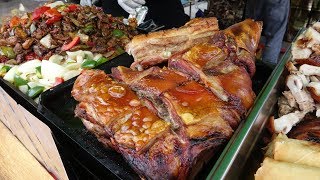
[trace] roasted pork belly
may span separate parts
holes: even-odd
[[[79,102],[74,113],[81,119],[88,130],[97,136],[99,141],[121,153],[134,170],[144,179],[193,179],[204,163],[210,159],[230,138],[253,104],[255,97],[252,87],[251,77],[255,71],[254,57],[261,30],[261,24],[252,20],[247,20],[220,32],[204,29],[217,19],[196,19],[180,29],[139,36],[128,45],[127,50],[132,53],[135,59],[132,69],[120,66],[112,69],[112,74],[106,75],[103,71],[95,70],[84,70],[75,82],[72,92],[73,97]],[[145,70],[141,69],[160,62],[169,58],[168,68],[152,67]],[[163,58],[162,53],[168,51],[172,54]]]
[[[118,80],[123,82],[129,85],[138,95],[145,103],[149,108],[155,112],[162,118],[169,122],[171,122],[174,128],[179,128],[179,122],[173,120],[169,115],[168,109],[164,105],[160,97],[161,94],[172,88],[174,88],[185,82],[189,81],[189,77],[184,74],[165,68],[162,69],[158,67],[151,67],[150,69],[143,71],[135,71],[131,69],[124,67],[120,67],[112,68],[112,76]]]
[[[244,111],[248,111],[254,101],[255,95],[251,87],[252,83],[250,77],[255,73],[255,67],[254,56],[260,36],[255,33],[261,34],[261,24],[252,20],[245,20],[226,29],[215,34],[212,39],[208,42],[196,45],[184,53],[174,56],[169,60],[168,67],[189,75],[195,80],[201,82],[223,101],[227,101],[233,104],[241,106],[242,104]],[[250,25],[253,28],[250,30]]]
[[[218,20],[214,17],[209,18],[196,18],[187,23],[183,26],[177,29],[173,29],[155,32],[150,33],[146,35],[141,35],[135,36],[132,40],[126,47],[126,51],[134,57],[135,62],[130,66],[134,69],[138,69],[141,70],[156,64],[158,64],[167,60],[172,56],[178,53],[180,53],[188,49],[196,44],[201,43],[208,41],[213,34],[218,31]]]
[[[77,106],[75,113],[79,117],[94,124],[90,129],[92,131],[100,136],[111,137],[116,144],[114,146],[122,145],[123,146],[132,148],[138,151],[142,150],[165,132],[169,130],[169,123],[161,119],[142,105],[139,99],[127,85],[119,83],[109,79],[107,75],[102,71],[92,71],[84,71],[75,83],[72,94],[77,101],[82,94],[90,93],[94,98],[87,96],[87,98],[80,98],[81,102]],[[96,78],[100,78],[105,76],[104,80],[97,81]],[[105,130],[103,132],[100,127]]]
[[[233,131],[230,125],[231,124],[236,128],[241,117],[224,119],[223,113],[225,113],[232,114],[231,110],[235,107],[228,106],[228,103],[222,101],[206,88],[194,81],[190,81],[185,84],[171,89],[164,93],[161,98],[168,109],[170,114],[171,118],[181,122],[186,131],[188,138],[193,139],[199,139],[205,140],[216,134],[221,134],[225,137],[230,137]],[[231,109],[229,113],[227,111],[227,109]]]
[[[83,71],[76,81],[72,93],[76,100],[80,101],[76,108],[75,113],[83,122],[87,129],[97,136],[98,140],[121,153],[129,163],[142,177],[146,177],[150,179],[173,179],[180,178],[185,179],[189,176],[193,176],[198,172],[199,168],[193,168],[194,165],[200,166],[214,155],[231,136],[240,121],[240,115],[238,109],[227,102],[222,101],[218,98],[209,90],[195,81],[190,80],[179,72],[175,73],[173,70],[156,68],[151,73],[141,78],[136,82],[131,80],[131,84],[127,85],[121,82],[113,80],[101,70],[89,70]],[[164,120],[144,105],[143,99],[147,99],[148,94],[153,94],[153,96],[158,96],[158,101],[168,113],[169,121]],[[174,123],[179,124],[178,128],[173,126]],[[152,98],[147,101],[153,103]],[[138,75],[135,77],[142,77]]]

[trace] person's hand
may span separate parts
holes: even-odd
[[[140,7],[146,3],[145,0],[118,0],[118,4],[127,12],[130,14],[135,14],[135,9],[139,7]]]

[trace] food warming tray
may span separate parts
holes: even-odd
[[[254,179],[254,174],[259,167],[263,160],[264,154],[263,156],[262,149],[264,146],[262,135],[266,133],[266,129],[265,127],[270,116],[272,116],[276,111],[277,99],[281,94],[284,88],[285,80],[287,73],[285,67],[286,62],[291,58],[291,46],[286,52],[272,73],[270,77],[257,98],[253,107],[247,119],[241,126],[227,145],[208,177],[210,179]]]
[[[95,136],[88,132],[82,124],[80,119],[74,117],[74,109],[77,103],[71,96],[71,92],[74,81],[70,81],[49,91],[47,91],[41,94],[38,110],[45,118],[46,123],[52,124],[62,131],[60,132],[67,136],[67,145],[69,144],[78,151],[82,151],[82,157],[90,160],[84,161],[80,158],[79,160],[94,173],[100,170],[102,176],[97,175],[102,178],[105,177],[103,172],[111,172],[115,176],[121,179],[138,179],[138,176],[125,161],[120,154],[116,153],[114,150],[105,148],[101,143],[99,143]],[[257,66],[257,73],[253,80],[253,86],[256,93],[258,94],[262,88],[272,70],[262,64],[258,63]],[[199,174],[198,179],[205,179],[209,175],[210,171],[219,157],[221,150],[220,153],[207,164]],[[122,63],[123,66],[129,67],[133,61],[131,57],[126,55],[122,57],[122,61],[126,62],[126,64]],[[111,67],[117,66],[120,64],[110,64],[99,68],[105,70],[106,74],[111,72]],[[112,62],[117,62],[120,60],[116,60]]]

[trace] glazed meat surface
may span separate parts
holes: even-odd
[[[180,178],[185,179],[192,173],[192,164],[197,164],[201,154],[206,151],[215,152],[227,139],[231,137],[233,131],[230,125],[219,112],[218,107],[222,107],[224,102],[219,100],[209,91],[195,81],[191,81],[180,87],[177,83],[159,93],[162,98],[167,98],[167,103],[174,99],[174,103],[167,107],[171,112],[176,114],[182,125],[178,130],[173,130],[170,123],[160,118],[146,107],[135,93],[130,89],[128,85],[114,81],[102,71],[96,70],[87,70],[82,73],[75,82],[72,94],[75,99],[80,101],[75,111],[76,116],[81,118],[87,129],[96,135],[98,139],[106,145],[113,148],[122,154],[133,168],[142,176],[152,179],[165,179]],[[212,104],[208,101],[219,101],[223,104]],[[173,72],[166,72],[176,78]],[[179,109],[174,109],[173,106],[179,106]],[[192,118],[189,116],[195,116],[196,118]],[[199,127],[196,131],[195,127]]]
[[[83,122],[87,129],[97,136],[98,140],[122,154],[125,159],[142,178],[149,179],[193,179],[206,161],[216,154],[231,137],[241,120],[245,118],[255,99],[255,95],[252,90],[251,76],[256,71],[253,59],[259,35],[254,35],[252,31],[256,30],[260,34],[261,30],[261,23],[247,20],[224,31],[217,32],[211,39],[206,42],[195,45],[184,52],[170,58],[168,67],[152,67],[142,71],[138,71],[121,66],[112,68],[112,73],[108,75],[99,70],[86,70],[77,78],[72,91],[72,95],[79,103],[76,108],[75,113]]]

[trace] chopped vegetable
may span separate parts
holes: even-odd
[[[98,66],[108,61],[109,59],[105,57],[100,57],[96,62],[96,66]]]
[[[63,77],[66,81],[67,80],[72,78],[80,74],[81,72],[81,70],[72,70],[67,72],[63,75]]]
[[[81,42],[85,43],[88,42],[89,38],[89,36],[81,33],[79,31],[77,35],[80,37]],[[84,45],[81,46],[85,46],[89,47],[90,46]]]
[[[120,48],[122,47],[117,47],[116,52],[118,55],[125,53],[124,49]]]
[[[63,75],[67,70],[66,68],[58,64],[56,64],[46,60],[43,60],[41,66],[41,72],[43,79],[47,79],[52,82],[54,82],[56,77],[62,77]]]
[[[116,29],[115,30],[114,29],[112,33],[114,37],[121,38],[124,34],[124,32],[122,30]]]
[[[25,56],[25,60],[28,61],[36,59],[40,59],[39,58],[34,52],[31,52],[26,55]]]
[[[74,62],[72,63],[68,63],[65,67],[66,69],[71,70],[77,70],[81,68],[81,64],[79,63]]]
[[[51,47],[51,43],[52,39],[51,34],[48,34],[40,40],[40,43],[45,47],[48,49],[52,48]]]
[[[62,46],[61,50],[64,51],[68,50],[75,46],[76,45],[80,42],[80,37],[76,36],[77,37],[74,37],[72,41],[69,43]]]
[[[3,77],[11,68],[12,67],[8,66],[4,65],[0,70],[0,76]]]
[[[37,66],[39,67],[36,67],[36,75],[38,78],[42,78],[41,70],[41,66]]]
[[[32,61],[28,61],[24,63],[19,66],[18,67],[17,71],[22,74],[34,74],[35,72],[35,68],[39,66],[41,66],[41,61],[39,60],[30,60]]]
[[[50,7],[45,6],[41,6],[43,7],[36,8],[33,13],[32,16],[32,20],[36,20],[40,19],[41,15],[45,13],[46,11],[50,9]]]
[[[17,75],[15,75],[14,78],[14,82],[13,82],[15,86],[20,87],[18,86],[27,85],[28,82],[19,76]]]
[[[61,1],[57,1],[49,4],[44,5],[51,8],[59,7],[57,6],[62,6],[65,4]]]
[[[11,28],[14,27],[18,26],[20,23],[20,18],[16,16],[13,16],[10,21],[10,26]]]
[[[81,66],[82,68],[87,69],[91,69],[95,67],[96,67],[96,65],[97,61],[91,60],[87,60],[83,62]]]
[[[12,83],[13,83],[15,74],[16,74],[18,67],[19,66],[15,66],[13,67],[7,72],[3,78],[3,79]]]
[[[69,12],[74,12],[78,7],[78,5],[74,4],[70,4],[72,5],[69,5],[67,9],[64,11]]]
[[[70,18],[70,19],[73,23],[75,25],[79,27],[80,26],[80,22],[73,18]]]
[[[63,56],[56,54],[54,55],[52,55],[49,59],[49,61],[57,64],[61,64],[62,60],[64,59]]]
[[[93,29],[93,25],[89,24],[90,25],[87,25],[82,29],[85,34],[91,34],[89,33],[93,32],[94,28]]]
[[[27,34],[21,27],[16,27],[15,30],[15,35],[22,39],[26,39],[28,35]]]
[[[32,23],[30,26],[30,31],[31,35],[36,29],[36,26]]]
[[[55,80],[55,84],[54,82],[53,86],[56,86],[64,82],[64,79],[61,77],[56,77]]]
[[[12,47],[4,46],[0,46],[0,49],[4,55],[5,56],[11,59],[13,59],[17,56],[16,55]]]
[[[51,9],[47,10],[44,14],[48,17],[50,18],[46,21],[46,24],[52,24],[60,20],[62,17],[61,13],[56,9],[52,8],[54,9]]]
[[[41,86],[37,86],[32,88],[27,91],[27,95],[32,98],[36,98],[38,96],[44,91],[45,87]]]
[[[29,88],[29,86],[27,85],[21,85],[23,86],[19,86],[18,89],[25,94],[26,94]]]

